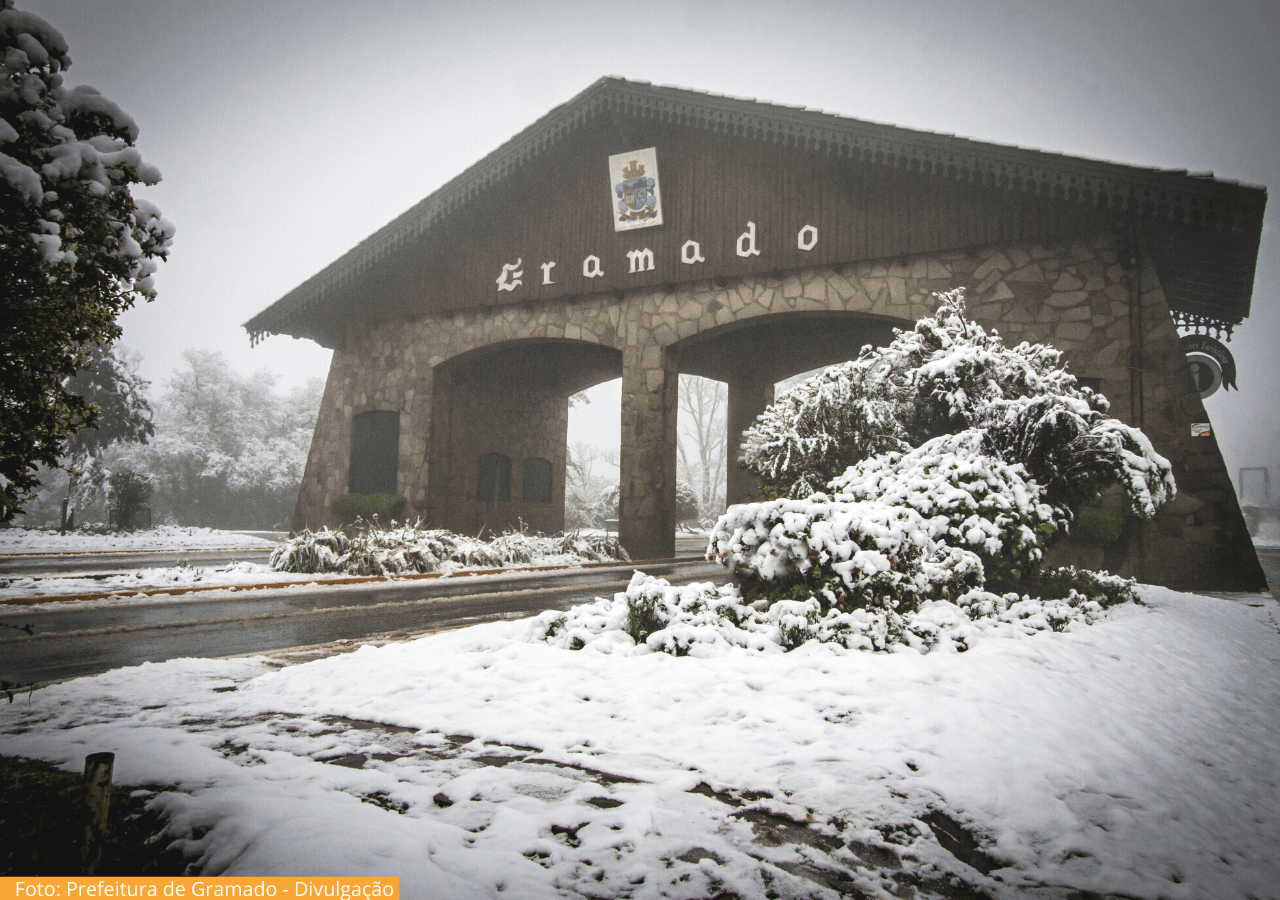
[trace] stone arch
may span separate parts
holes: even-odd
[[[774,399],[774,383],[808,370],[856,358],[865,344],[881,346],[892,340],[894,329],[908,327],[913,323],[895,317],[842,310],[801,310],[750,316],[694,334],[676,343],[672,348],[678,355],[678,372],[711,378],[728,384],[726,460],[726,502],[745,502],[755,490],[755,479],[737,465],[740,449],[740,435]]]
[[[728,382],[748,371],[775,382],[810,369],[855,358],[865,345],[883,345],[891,340],[896,329],[913,327],[914,321],[897,317],[839,310],[799,310],[748,317],[698,332],[675,343],[672,349],[679,354],[680,374],[693,374]]]
[[[954,287],[949,271],[935,267],[937,277],[908,286],[905,274],[879,264],[822,266],[778,274],[755,275],[724,282],[713,280],[670,289],[643,290],[616,297],[621,308],[620,336],[625,338],[622,397],[622,443],[620,457],[620,539],[634,556],[653,558],[669,555],[674,550],[678,374],[705,374],[742,385],[757,382],[762,386],[745,408],[743,427],[771,400],[772,380],[765,383],[751,367],[730,377],[693,365],[692,359],[750,334],[764,335],[784,324],[783,332],[795,327],[817,342],[832,323],[885,323],[882,334],[889,334],[893,325],[907,325],[933,310],[932,291]],[[729,499],[742,499],[753,486],[751,479],[735,480]],[[752,360],[760,357],[749,346],[740,349]],[[810,367],[825,361],[816,356],[806,356]]]
[[[426,515],[433,524],[462,533],[497,531],[522,524],[536,531],[553,534],[563,529],[564,517],[567,414],[570,394],[621,375],[622,352],[614,348],[580,340],[528,339],[504,341],[471,349],[433,367],[429,447],[426,477]],[[481,498],[480,459],[494,453],[509,459],[512,485],[504,499]],[[541,489],[536,497],[525,494],[520,480],[528,462],[536,459],[548,465],[551,473],[550,500]]]
[[[620,349],[622,345],[619,335],[619,305],[614,297],[596,295],[565,300],[547,301],[492,309],[486,307],[439,317],[425,317],[409,326],[407,337],[408,342],[421,348],[430,366],[434,368],[464,355],[515,342],[541,342],[572,341]]]

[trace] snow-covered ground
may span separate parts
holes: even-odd
[[[1093,627],[982,640],[966,653],[837,653],[821,647],[768,656],[737,650],[706,658],[568,651],[528,640],[528,621],[484,625],[285,668],[268,659],[181,660],[124,669],[51,687],[0,708],[0,752],[45,758],[78,770],[87,752],[115,751],[117,783],[168,785],[153,801],[170,816],[170,833],[207,874],[398,874],[406,897],[708,897],[723,891],[742,897],[836,897],[831,885],[885,899],[912,883],[933,894],[951,875],[1000,897],[1067,897],[1068,889],[1145,898],[1272,898],[1280,896],[1280,614],[1270,598],[1214,599],[1143,587],[1146,606],[1119,606]]]
[[[276,572],[266,564],[236,562],[208,567],[185,565],[143,568],[102,576],[66,575],[0,577],[0,604],[17,599],[28,601],[38,597],[50,597],[50,604],[24,605],[28,609],[38,609],[59,602],[57,598],[111,593],[116,596],[74,601],[82,606],[127,603],[154,599],[151,594],[142,592],[256,585],[282,586],[320,582],[346,577],[339,574],[296,574]],[[195,593],[172,594],[174,600],[193,599],[202,595]]]
[[[31,553],[78,553],[112,551],[142,551],[242,548],[270,549],[276,545],[274,541],[242,532],[180,526],[161,526],[137,531],[91,534],[77,531],[63,536],[57,530],[31,529],[16,527],[0,529],[0,554]]]

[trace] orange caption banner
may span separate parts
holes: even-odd
[[[0,900],[33,900],[37,898],[60,898],[64,900],[96,900],[124,898],[180,898],[186,900],[193,898],[274,898],[332,900],[379,900],[399,897],[399,877],[393,877],[116,877],[22,877],[0,876]]]

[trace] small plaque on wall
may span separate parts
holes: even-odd
[[[1191,435],[1194,437],[1212,437],[1212,431],[1210,423],[1193,423],[1191,426]]]
[[[659,225],[663,222],[656,147],[609,156],[611,207],[616,232]]]

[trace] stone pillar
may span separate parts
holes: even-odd
[[[455,439],[452,428],[453,421],[452,404],[454,388],[453,368],[440,365],[433,370],[428,429],[428,449],[426,465],[426,491],[424,515],[430,527],[447,528],[454,512],[453,495],[458,489],[459,472],[455,471]]]
[[[407,521],[428,516],[428,503],[429,451],[431,443],[433,388],[433,371],[429,366],[424,365],[412,373],[412,380],[408,381],[404,394],[400,434],[400,449],[398,463],[398,477],[399,491],[408,501],[403,517]]]
[[[334,522],[328,506],[332,498],[345,494],[349,465],[349,440],[352,412],[350,384],[351,380],[351,358],[339,349],[334,352],[324,391],[291,525],[291,531],[297,532],[305,528],[317,529]]]
[[[678,366],[674,355],[653,341],[629,345],[624,351],[621,406],[620,484],[619,538],[633,559],[669,558],[675,554],[678,382]]]
[[[726,503],[731,504],[747,502],[758,495],[757,478],[739,465],[742,432],[752,425],[756,419],[774,399],[774,383],[766,378],[741,373],[728,382],[727,428],[726,441]]]

